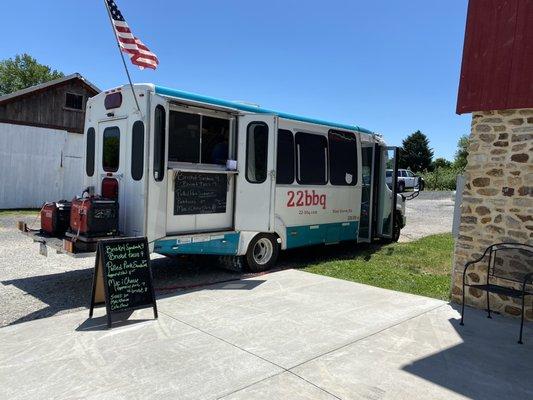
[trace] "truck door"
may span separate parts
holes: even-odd
[[[274,153],[277,127],[277,117],[270,115],[254,115],[240,116],[238,120],[238,169],[235,217],[235,229],[262,232],[272,231],[274,226],[274,210],[275,170],[275,157]]]
[[[126,159],[126,150],[128,122],[126,117],[104,121],[98,124],[98,134],[96,155],[98,178],[98,183],[95,189],[96,193],[100,193],[103,197],[117,199],[119,202],[119,230],[123,232],[125,228],[125,217],[126,207],[122,206],[125,204],[125,190],[121,187],[124,180]]]
[[[151,103],[150,128],[147,133],[148,137],[148,150],[146,153],[148,157],[148,175],[146,178],[148,182],[146,216],[146,235],[149,241],[166,236],[167,194],[167,188],[168,174],[167,169],[168,145],[168,103],[156,95],[151,94]]]
[[[372,206],[373,202],[374,175],[373,172],[374,168],[375,143],[363,143],[361,148],[362,160],[362,189],[360,215],[360,220],[358,238],[358,242],[370,242],[372,237],[372,227],[371,223],[374,211]]]
[[[393,238],[393,227],[396,216],[398,159],[398,151],[397,147],[376,146],[375,165],[375,178],[376,188],[374,192],[376,201],[376,217],[374,220],[376,228],[376,236],[389,239]],[[389,175],[389,182],[387,182],[387,175]]]

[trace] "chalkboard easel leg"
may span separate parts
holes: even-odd
[[[154,315],[154,319],[158,319],[158,314],[157,307],[154,301],[153,309]]]
[[[95,261],[95,266],[93,272],[93,278],[92,285],[91,298],[90,307],[89,318],[92,318],[95,304],[96,289],[97,285],[99,260],[100,255],[99,246],[97,249]]]

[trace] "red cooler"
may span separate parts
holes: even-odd
[[[58,202],[48,202],[42,207],[40,215],[41,217],[41,231],[53,236],[63,236],[69,226],[71,207],[71,203],[65,200],[62,200]]]
[[[72,233],[90,237],[101,236],[106,236],[113,235],[118,233],[118,226],[119,206],[117,201],[98,197],[88,197],[88,198],[73,199],[70,216],[70,229]]]

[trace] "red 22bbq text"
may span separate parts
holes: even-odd
[[[326,209],[326,195],[324,194],[318,195],[320,194],[315,193],[315,190],[308,191],[307,189],[303,191],[288,191],[287,194],[288,196],[287,207],[294,207],[315,206],[319,205],[322,206],[322,209]]]

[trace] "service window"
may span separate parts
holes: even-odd
[[[202,117],[201,150],[201,163],[225,165],[228,158],[229,146],[229,120],[225,119],[204,116]]]
[[[277,154],[276,183],[279,184],[292,184],[294,180],[294,137],[291,131],[278,129]]]
[[[267,174],[268,128],[268,126],[263,122],[251,122],[247,128],[246,176],[247,181],[251,183],[262,183],[266,180]]]
[[[349,132],[336,131],[332,130],[328,132],[329,146],[330,184],[335,185],[348,186],[357,184],[357,143],[355,135]]]
[[[327,183],[327,138],[321,135],[299,132],[295,135],[296,151],[297,177],[298,184],[319,185],[323,185]]]
[[[103,136],[103,154],[102,159],[103,167],[104,171],[109,172],[116,172],[119,167],[120,137],[120,132],[119,128],[115,126],[116,127],[108,127],[104,129]]]
[[[168,160],[172,162],[181,162],[225,165],[228,158],[229,148],[229,136],[230,122],[228,119],[218,118],[203,115],[174,111],[170,111],[169,130],[169,151]]]
[[[173,111],[169,112],[169,147],[168,160],[176,162],[187,162],[196,163],[200,162],[200,115]]]

